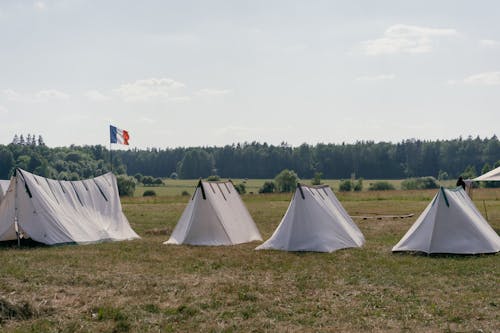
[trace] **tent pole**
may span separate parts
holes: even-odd
[[[483,206],[485,211],[486,219],[487,221],[488,219],[488,215],[485,203],[485,200],[483,200]]]

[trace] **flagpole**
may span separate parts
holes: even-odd
[[[110,141],[110,168],[112,173],[113,171],[113,166],[112,151],[112,145]]]

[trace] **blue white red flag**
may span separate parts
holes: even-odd
[[[110,125],[110,143],[129,145],[129,135],[128,131],[121,129],[118,128],[114,126]]]

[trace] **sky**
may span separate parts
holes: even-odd
[[[290,145],[353,142],[364,140],[397,142],[411,138],[430,140],[475,136],[488,137],[500,134],[500,1],[420,0],[398,1],[242,0],[182,1],[154,0],[133,1],[121,0],[0,0],[0,144],[9,144],[15,134],[41,134],[48,146],[109,144],[109,124],[129,131],[131,148],[158,147],[221,146],[238,142],[253,141]]]

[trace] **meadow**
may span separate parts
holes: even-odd
[[[416,214],[410,218],[354,218],[366,238],[365,247],[358,249],[347,249],[329,253],[289,253],[277,251],[253,251],[259,242],[227,247],[201,247],[164,245],[190,197],[178,195],[185,189],[192,191],[196,182],[175,181],[176,187],[171,184],[156,189],[157,197],[139,197],[144,189],[137,188],[138,197],[122,198],[123,209],[133,228],[141,236],[140,240],[79,246],[71,245],[50,247],[26,245],[19,249],[13,243],[0,246],[0,332],[340,332],[497,332],[500,325],[500,255],[456,256],[432,256],[391,253],[391,249],[410,227],[435,194],[436,190],[363,192],[335,193],[352,216],[370,216]],[[243,199],[265,240],[271,235],[287,208],[291,194],[245,194]],[[498,233],[500,229],[500,189],[478,189],[474,191],[475,204]],[[255,193],[262,182],[248,180],[247,191]]]

